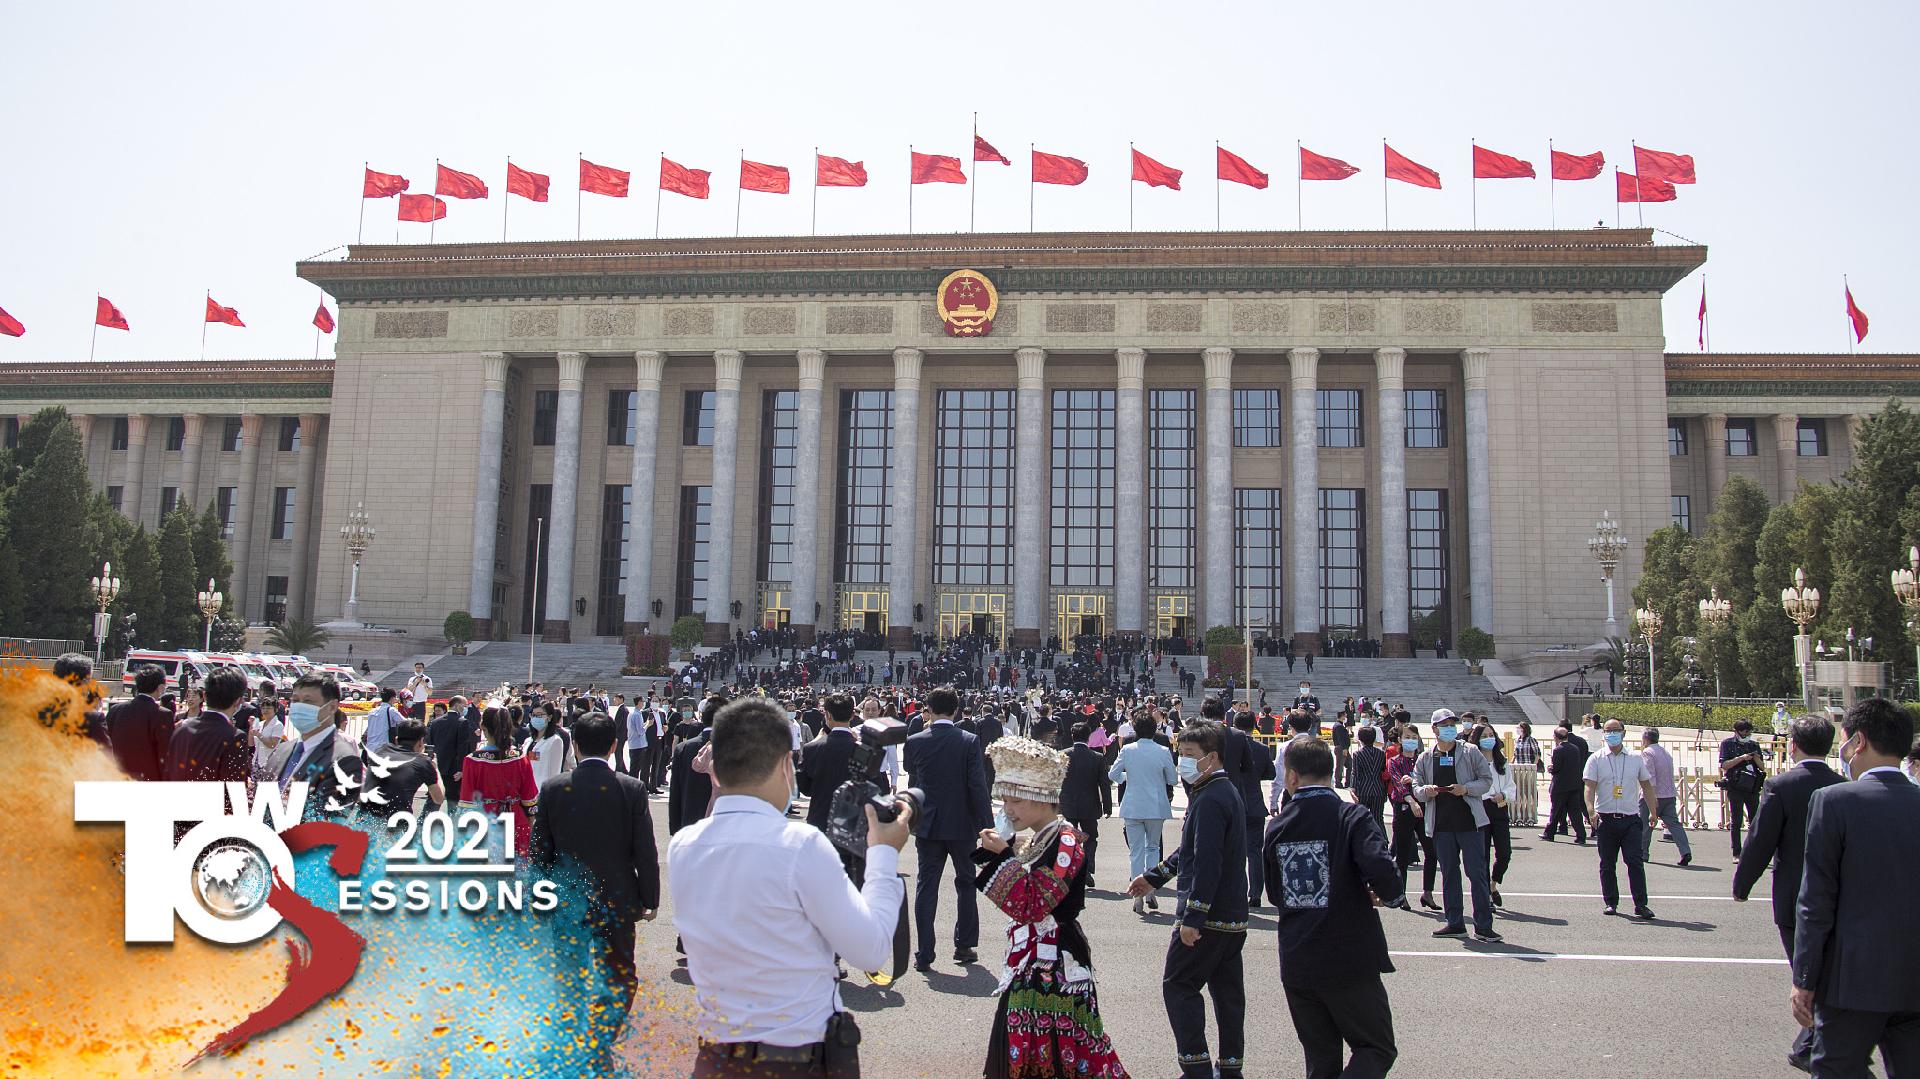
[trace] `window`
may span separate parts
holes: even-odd
[[[532,421],[532,444],[536,446],[554,446],[556,439],[556,429],[559,392],[555,390],[535,390]]]
[[[707,606],[708,561],[711,525],[711,487],[686,485],[681,487],[675,609],[676,617],[705,614]]]
[[[242,430],[242,424],[239,417],[225,417],[220,446],[222,452],[236,452],[241,448]]]
[[[1447,447],[1447,435],[1445,391],[1441,389],[1410,389],[1405,391],[1405,447],[1411,449],[1443,448]]]
[[[1409,570],[1409,626],[1417,635],[1426,622],[1434,640],[1451,637],[1450,628],[1447,492],[1442,489],[1409,489],[1407,493]]]
[[[300,420],[297,416],[280,417],[278,432],[278,451],[283,452],[297,452],[300,448],[301,439]]]
[[[526,541],[522,581],[523,585],[522,624],[523,632],[538,633],[543,629],[545,607],[543,594],[547,585],[551,553],[546,546],[551,513],[552,489],[551,484],[532,484],[529,488]]]
[[[112,424],[111,451],[126,451],[129,447],[129,423],[127,417],[114,417]]]
[[[839,563],[836,578],[840,583],[887,584],[890,575],[891,467],[893,436],[892,390],[849,390],[842,393],[838,474],[841,478],[836,510],[836,534]]]
[[[683,446],[712,446],[714,442],[714,415],[716,391],[706,390],[702,391],[688,391],[685,396],[683,419]]]
[[[1149,588],[1194,588],[1197,541],[1196,508],[1196,395],[1192,389],[1150,390],[1148,397],[1149,423],[1149,501],[1147,519],[1149,550]]]
[[[282,540],[291,538],[293,526],[294,504],[294,488],[290,487],[274,487],[271,539]]]
[[[1324,448],[1356,448],[1364,445],[1361,423],[1361,391],[1357,389],[1318,389],[1317,397],[1318,446]]]
[[[1672,523],[1691,534],[1690,495],[1671,495],[1671,503]]]
[[[234,523],[234,512],[237,488],[228,486],[216,488],[215,510],[220,526],[220,538],[229,540],[233,539]]]
[[[106,488],[106,497],[108,502],[115,511],[121,511],[123,507],[124,488],[119,485],[111,485]]]
[[[1686,423],[1685,419],[1670,419],[1668,423],[1667,438],[1668,453],[1670,457],[1688,456],[1688,441]]]
[[[596,633],[603,636],[620,636],[624,633],[627,584],[626,548],[631,518],[630,486],[609,484],[604,487],[599,549]]]
[[[1013,390],[941,390],[936,400],[934,553],[935,583],[949,585],[1007,585],[1011,584],[1014,514],[1016,394]]]
[[[1282,446],[1282,391],[1278,389],[1234,389],[1233,394],[1233,426],[1235,447],[1274,448]]]
[[[168,418],[168,423],[165,446],[165,450],[169,452],[178,452],[183,449],[185,436],[185,418],[180,416]]]
[[[778,390],[765,392],[761,443],[760,494],[760,531],[758,547],[759,580],[771,582],[790,582],[792,578],[793,534],[797,466],[798,390]]]
[[[1826,457],[1828,452],[1826,421],[1822,419],[1799,419],[1797,425],[1797,455],[1801,457]]]
[[[1281,488],[1236,488],[1234,492],[1236,549],[1236,612],[1244,612],[1254,627],[1267,627],[1271,632],[1284,625],[1282,602],[1285,569],[1282,550],[1287,511]]]
[[[1359,489],[1320,489],[1319,496],[1321,611],[1322,625],[1331,631],[1345,630],[1363,634],[1366,624],[1366,612],[1364,491]]]
[[[1069,587],[1110,587],[1112,582],[1115,505],[1115,391],[1107,389],[1057,389],[1052,392],[1051,501],[1050,541],[1052,545],[1051,584]]]
[[[18,448],[21,425],[18,416],[9,416],[0,421],[0,448],[13,449]]]
[[[1732,457],[1750,457],[1756,454],[1756,425],[1754,419],[1735,419],[1727,421],[1726,428],[1727,443],[1726,454]]]
[[[609,391],[607,411],[607,446],[631,446],[636,442],[637,402],[637,390],[615,390]]]
[[[288,606],[289,578],[284,576],[267,576],[266,581],[264,612],[264,622],[276,625],[286,622],[288,617]]]
[[[179,488],[175,486],[163,486],[161,490],[160,503],[160,517],[163,519],[175,509],[178,504]]]

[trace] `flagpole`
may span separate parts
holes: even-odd
[[[207,331],[207,321],[205,315],[205,308],[203,305],[202,337],[200,348],[200,359],[204,361],[205,357],[205,350]],[[205,301],[210,304],[210,288],[205,294]]]
[[[433,245],[438,216],[439,217],[437,205],[431,214],[429,223],[430,227],[429,244]],[[438,198],[437,191],[437,177],[440,165],[439,159],[436,157],[436,189],[433,197]]]
[[[1034,196],[1035,182],[1033,174],[1033,154],[1034,144],[1030,143],[1030,184],[1029,213],[1029,231],[1034,232]]]
[[[97,304],[96,307],[96,317],[93,324],[90,340],[89,355],[89,361],[92,362],[94,358],[95,347],[97,343],[97,331],[99,326]]]
[[[1635,170],[1635,197],[1638,226],[1644,226],[1644,202],[1641,197],[1640,185],[1641,181],[1637,150],[1637,142],[1629,141],[1633,151],[1633,158]]]
[[[735,233],[736,239],[740,234],[741,212],[742,207],[744,190],[742,184],[744,177],[744,147],[739,150],[740,164],[739,181],[736,185],[736,212]]]
[[[1857,334],[1854,329],[1851,307],[1852,303],[1850,293],[1850,283],[1847,275],[1843,273],[1843,292],[1848,301],[1848,308],[1845,312],[1847,324],[1847,330],[1846,335],[1849,354],[1854,354],[1857,342]]]
[[[1553,141],[1550,136],[1549,143],[1549,182],[1550,204],[1550,229],[1557,229],[1557,215],[1555,205],[1555,175],[1553,157]]]
[[[914,150],[910,142],[909,207],[908,224],[907,232],[910,236],[913,232],[913,210],[915,179],[912,173],[912,166]]]
[[[1616,229],[1620,228],[1620,203],[1618,189],[1618,166],[1615,164],[1614,169],[1616,176]]]
[[[654,231],[656,240],[660,238],[660,215],[663,190],[663,185],[657,183],[656,190],[656,208],[655,227]],[[660,167],[663,174],[664,166],[664,155],[663,151],[660,155]]]
[[[320,349],[322,333],[316,325],[316,338],[314,358],[317,360],[320,355]]]
[[[1128,203],[1129,209],[1128,229],[1130,233],[1134,230],[1134,192],[1135,182],[1131,176],[1131,164],[1134,145],[1130,140],[1129,147],[1130,154],[1128,187],[1129,195]]]
[[[1221,180],[1219,172],[1219,156],[1220,142],[1216,139],[1216,183],[1215,188],[1216,200],[1216,232],[1221,231]]]
[[[977,188],[979,172],[977,154],[973,148],[974,144],[970,142],[969,147],[970,156],[973,160],[973,166],[974,170],[970,187],[969,233],[973,234],[977,231],[975,222],[977,203]],[[972,115],[972,138],[977,141],[977,110]]]
[[[356,243],[363,243],[364,229],[364,209],[366,200],[365,193],[365,175],[370,166],[370,161],[363,161],[363,193],[359,203],[358,220],[356,236]]]
[[[577,152],[576,183],[576,241],[582,239],[583,235],[582,223],[584,194],[583,185],[580,180],[584,159],[584,152]]]
[[[1702,351],[1711,352],[1710,337],[1710,313],[1707,306],[1707,276],[1703,271],[1702,281],[1701,321],[1702,327]]]
[[[506,242],[508,235],[507,227],[511,193],[510,189],[511,181],[511,159],[509,154],[506,159],[509,168],[506,182],[503,188],[503,209],[502,242]],[[578,224],[576,238],[578,240]]]
[[[1303,231],[1302,197],[1301,192],[1303,187],[1301,157],[1300,151],[1301,147],[1299,140],[1296,140],[1296,231]]]
[[[1386,174],[1385,159],[1385,152],[1387,148],[1387,142],[1384,137],[1382,141],[1383,147],[1383,231],[1390,229],[1389,181]]]
[[[818,183],[818,164],[819,160],[818,147],[814,146],[815,165],[814,170],[814,179],[812,195],[812,204],[810,214],[810,235],[817,234],[817,201],[819,184]]]
[[[1477,231],[1477,160],[1471,162],[1470,177],[1471,227]],[[1477,158],[1477,139],[1470,137],[1470,146],[1474,149],[1473,157]]]

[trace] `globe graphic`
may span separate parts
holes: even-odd
[[[266,902],[272,882],[271,867],[262,853],[249,843],[231,841],[210,846],[196,859],[193,869],[193,881],[196,894],[203,907],[221,918],[238,919],[251,914]]]

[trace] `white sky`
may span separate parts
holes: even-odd
[[[726,3],[335,3],[319,4],[9,3],[0,79],[6,168],[0,168],[0,306],[27,325],[26,338],[0,338],[0,360],[64,361],[86,357],[96,291],[120,305],[133,332],[99,331],[100,359],[191,358],[199,353],[204,290],[241,313],[249,328],[209,327],[208,356],[311,356],[317,290],[295,279],[294,262],[354,240],[362,160],[432,191],[434,158],[483,177],[494,193],[487,202],[452,202],[438,240],[498,240],[506,158],[554,177],[552,203],[512,203],[512,239],[572,238],[576,155],[634,171],[635,198],[587,197],[585,236],[651,236],[658,152],[715,173],[710,202],[665,196],[665,235],[731,235],[738,154],[793,169],[794,195],[746,195],[744,232],[806,231],[813,149],[866,162],[870,186],[821,192],[821,232],[904,231],[908,148],[968,157],[970,113],[1014,166],[983,165],[977,214],[981,231],[1027,228],[1026,145],[1087,160],[1093,175],[1083,187],[1038,189],[1040,229],[1117,229],[1127,225],[1128,142],[1187,173],[1182,193],[1137,187],[1134,222],[1141,229],[1213,228],[1212,142],[1217,139],[1275,177],[1266,192],[1224,185],[1227,228],[1294,228],[1293,140],[1362,167],[1360,177],[1306,186],[1308,228],[1381,227],[1380,139],[1443,174],[1443,192],[1392,185],[1392,225],[1409,228],[1469,226],[1469,138],[1546,167],[1546,143],[1630,167],[1630,142],[1695,155],[1700,180],[1675,203],[1645,207],[1645,223],[1708,244],[1712,340],[1717,351],[1841,351],[1846,343],[1841,274],[1875,323],[1864,350],[1920,352],[1920,329],[1898,299],[1913,287],[1917,229],[1908,188],[1920,171],[1912,82],[1920,7],[1910,3],[1338,3]],[[1481,181],[1478,220],[1483,227],[1546,227],[1546,180]],[[1610,169],[1605,179],[1558,186],[1558,222],[1575,226],[1614,221]],[[925,184],[914,191],[917,231],[965,230],[968,187]],[[1669,349],[1695,348],[1698,276],[1668,294]],[[365,203],[367,240],[394,239],[394,200]],[[427,226],[407,224],[402,238],[425,241]]]

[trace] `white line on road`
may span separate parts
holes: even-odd
[[[1734,965],[1789,965],[1786,959],[1720,957],[1656,956],[1593,954],[1485,951],[1389,951],[1392,957],[1437,957],[1458,958],[1462,957],[1525,960],[1571,960],[1578,961]]]
[[[1552,898],[1601,900],[1605,898],[1598,894],[1574,893],[1528,893],[1507,891],[1502,893],[1503,897]],[[1654,895],[1648,897],[1650,901],[1712,901],[1735,902],[1730,896],[1689,895]],[[1750,901],[1756,904],[1763,904],[1770,901],[1770,897],[1757,895],[1751,897]]]

